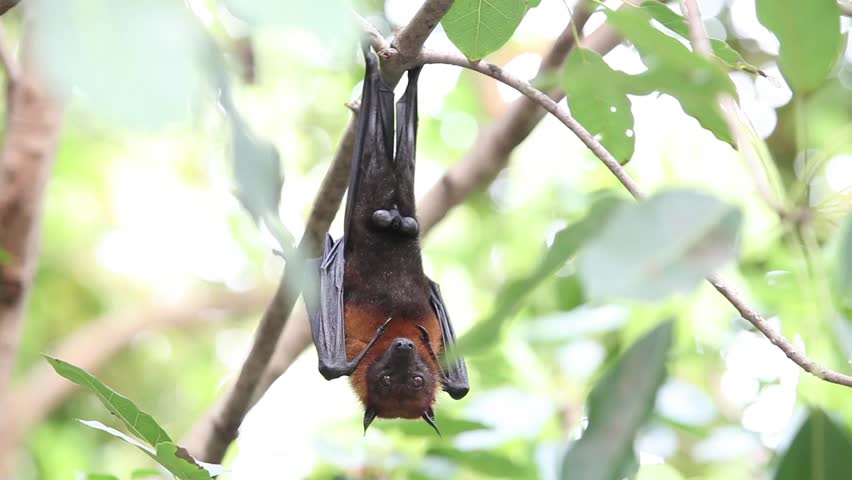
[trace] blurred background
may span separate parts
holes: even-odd
[[[345,103],[358,98],[363,70],[354,32],[329,30],[328,15],[348,15],[345,4],[327,0],[287,8],[284,16],[247,24],[215,0],[187,0],[191,12],[177,2],[75,2],[35,2],[44,71],[68,102],[55,168],[45,196],[41,258],[24,325],[11,392],[32,400],[10,415],[35,415],[23,437],[15,479],[72,479],[80,472],[106,472],[124,478],[151,461],[130,446],[76,421],[94,419],[115,426],[93,394],[47,388],[40,353],[60,351],[71,342],[90,357],[89,370],[151,414],[176,438],[182,438],[220,397],[237,374],[283,266],[271,235],[257,228],[233,194],[226,120],[190,58],[201,43],[195,29],[200,23],[224,51],[234,74],[235,101],[253,131],[279,148],[285,180],[279,214],[288,230],[298,234],[349,118]],[[557,458],[584,427],[584,400],[605,367],[636,338],[665,318],[675,318],[677,331],[667,379],[637,443],[641,479],[769,479],[776,452],[788,442],[807,406],[819,406],[852,427],[850,391],[806,375],[761,335],[753,331],[709,285],[659,303],[588,303],[571,262],[530,294],[495,345],[468,359],[473,389],[462,402],[439,397],[438,425],[471,420],[483,427],[439,438],[420,429],[381,419],[363,436],[360,406],[345,379],[326,382],[317,372],[313,346],[302,354],[250,412],[224,464],[231,470],[224,478],[556,478]],[[780,43],[757,19],[754,0],[700,0],[707,32],[728,42],[769,77],[731,73],[743,110],[774,154],[779,173],[790,189],[806,188],[805,204],[815,207],[814,241],[823,246],[812,261],[754,189],[753,178],[736,152],[684,113],[677,100],[664,94],[631,98],[637,146],[627,169],[648,193],[670,186],[695,186],[742,208],[744,216],[739,259],[722,270],[789,339],[825,364],[844,372],[852,355],[852,323],[829,308],[827,278],[837,225],[852,201],[852,40],[828,81],[805,99],[795,99],[774,62]],[[458,333],[492,313],[500,287],[531,272],[559,229],[585,214],[596,190],[620,188],[613,177],[562,124],[547,116],[519,148],[494,182],[451,210],[423,242],[424,269],[440,284]],[[416,187],[419,198],[476,143],[477,135],[520,95],[489,78],[451,66],[426,65],[420,80],[420,122]],[[487,59],[521,78],[532,79],[547,48],[570,21],[574,0],[544,0],[524,18],[510,42]],[[407,23],[422,2],[411,0],[359,0],[353,7],[386,34]],[[636,74],[645,68],[634,48],[622,43],[603,57],[612,68]],[[822,161],[810,183],[799,186],[802,146]],[[4,16],[7,38],[17,39],[23,19],[19,11]],[[455,49],[439,25],[425,45],[438,50]],[[593,14],[584,29],[587,34],[602,25],[603,14]],[[330,229],[335,238],[342,233],[340,215]],[[807,144],[796,138],[802,124],[807,125]],[[844,17],[842,29],[847,38],[851,21]]]

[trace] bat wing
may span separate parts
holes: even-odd
[[[343,250],[343,238],[335,242],[327,235],[324,244],[322,258],[310,260],[307,267],[308,275],[312,277],[307,279],[304,297],[310,323],[312,336],[318,355],[320,373],[328,380],[351,374],[353,365],[347,361],[345,340],[343,298],[344,259]]]
[[[462,398],[469,392],[469,383],[466,365],[462,356],[457,352],[455,333],[443,301],[438,284],[430,280],[431,288],[431,302],[439,321],[442,335],[442,359],[446,365],[442,365],[445,378],[444,390],[448,392],[452,398],[457,400]]]
[[[368,45],[364,45],[364,56],[366,65],[361,107],[358,117],[352,167],[345,211],[343,238],[335,242],[329,236],[325,240],[322,257],[308,266],[308,276],[304,297],[309,316],[313,340],[318,353],[320,372],[327,380],[351,374],[367,352],[384,332],[383,325],[362,352],[351,361],[347,361],[344,321],[344,274],[347,256],[351,255],[350,268],[358,268],[359,264],[369,263],[371,251],[376,249],[372,244],[376,236],[366,224],[376,210],[389,207],[393,202],[395,180],[392,157],[394,124],[393,89],[381,79],[376,56],[370,53]]]

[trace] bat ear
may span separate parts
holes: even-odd
[[[421,416],[436,432],[440,436],[442,436],[437,426],[434,421],[434,413],[431,407],[424,412]]]
[[[365,435],[368,428],[373,421],[377,417],[377,412],[372,408],[367,408],[365,412],[363,421],[364,431]]]

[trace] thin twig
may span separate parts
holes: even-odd
[[[551,98],[528,83],[507,73],[497,66],[483,61],[473,62],[457,54],[423,51],[419,58],[421,63],[437,63],[455,65],[480,72],[514,88],[534,101],[538,103],[570,129],[609,169],[626,189],[638,200],[644,199],[644,195],[639,187],[626,171],[598,141]],[[737,291],[716,275],[710,275],[708,280],[740,313],[742,317],[749,321],[801,368],[819,378],[828,382],[852,387],[852,377],[823,367],[808,357],[779,333],[770,329],[766,321],[757,311],[747,305]]]
[[[739,293],[714,274],[708,277],[708,281],[740,312],[741,316],[749,321],[760,331],[789,358],[804,370],[819,378],[828,382],[852,387],[852,376],[847,375],[825,368],[810,358],[781,334],[772,329],[764,317],[745,303]],[[696,0],[685,0],[684,8],[690,35],[690,41],[696,51],[708,58],[713,54],[701,20],[699,7]],[[742,119],[738,119],[736,115],[740,108],[730,96],[726,96],[721,99],[723,112],[734,117],[728,121],[735,133],[741,129]],[[744,155],[745,144],[738,144],[739,150]]]
[[[783,219],[792,217],[781,199],[773,193],[767,175],[752,141],[757,135],[734,98],[727,94],[721,94],[719,100],[720,110],[728,128],[734,138],[737,149],[746,163],[746,167],[752,178],[757,192],[766,204]],[[713,56],[712,46],[707,36],[699,12],[697,4],[694,0],[687,0],[680,6],[686,19],[691,43],[695,51],[704,57],[712,60]]]
[[[696,52],[707,58],[711,57],[713,53],[711,44],[705,32],[698,8],[696,0],[686,0],[682,5],[682,9],[685,15],[691,43]]]
[[[774,329],[762,315],[747,304],[740,294],[723,280],[714,274],[706,278],[716,289],[722,295],[735,307],[742,317],[747,320],[759,330],[770,342],[776,346],[791,360],[807,372],[827,382],[845,386],[852,387],[852,376],[846,375],[824,367],[809,357],[802,351]]]
[[[274,299],[258,325],[254,341],[235,384],[230,390],[220,408],[215,409],[194,432],[187,447],[202,460],[216,463],[221,462],[228,447],[237,435],[239,427],[255,398],[258,385],[279,341],[282,331],[300,293],[301,269],[298,261],[288,264]],[[421,7],[410,24],[404,28],[394,40],[395,54],[382,58],[382,73],[391,84],[396,83],[404,71],[416,58],[422,44],[452,4],[452,0],[427,0]],[[299,252],[314,253],[339,206],[343,190],[329,189],[330,199],[318,196],[311,213],[306,230],[299,247]],[[340,148],[336,163],[345,162],[347,167],[331,168],[327,174],[323,184],[345,185],[345,180],[337,176],[348,171],[348,164],[352,156],[351,148]],[[354,119],[342,140],[343,145],[354,145]]]
[[[573,132],[607,167],[633,196],[638,199],[644,196],[640,188],[602,144],[594,139],[593,135],[589,132],[570,115],[566,109],[560,107],[553,99],[530,84],[506,72],[502,68],[484,61],[472,62],[461,55],[449,52],[440,52],[423,50],[418,58],[419,63],[428,64],[432,63],[455,65],[473,70],[493,78],[515,89],[535,102],[552,114]]]

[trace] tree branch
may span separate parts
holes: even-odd
[[[566,126],[600,159],[622,184],[635,198],[640,199],[643,195],[639,187],[613,156],[581,125],[562,108],[553,99],[530,84],[506,72],[502,68],[484,61],[472,62],[461,55],[449,52],[424,51],[419,55],[419,63],[428,64],[445,64],[454,65],[473,70],[495,79],[515,89],[535,102],[552,114]]]
[[[43,87],[33,64],[32,48],[28,37],[23,40],[22,71],[17,80],[9,84],[7,90],[7,112],[5,138],[0,156],[0,245],[7,258],[0,266],[0,392],[6,391],[15,358],[24,308],[37,264],[43,192],[50,174],[61,125],[62,109]]]
[[[0,261],[0,411],[8,412],[5,395],[14,365],[26,303],[38,260],[39,241],[43,196],[46,184],[50,175],[61,126],[62,108],[48,93],[42,84],[36,68],[28,25],[25,24],[20,73],[7,84],[7,107],[5,137],[0,155],[0,246],[6,260]],[[0,457],[0,476],[9,468]],[[0,438],[6,437],[5,432],[0,431]]]
[[[638,185],[606,149],[583,127],[552,99],[526,82],[504,72],[501,68],[483,61],[473,62],[457,54],[425,51],[420,54],[420,63],[438,63],[455,65],[474,70],[491,77],[512,87],[532,100],[538,103],[570,129],[607,167],[625,188],[638,200],[644,199],[644,195]],[[706,278],[739,312],[743,318],[751,323],[786,354],[789,358],[804,370],[821,379],[831,383],[852,387],[852,377],[826,368],[817,363],[788,341],[784,336],[770,328],[766,319],[742,300],[741,294],[715,274]]]
[[[546,113],[538,104],[526,97],[522,97],[511,104],[508,110],[491,124],[481,130],[474,145],[462,158],[446,171],[442,177],[426,194],[418,204],[418,218],[424,233],[441,220],[451,208],[460,203],[473,192],[491,183],[500,171],[505,168],[514,149],[527,138]],[[569,24],[543,58],[538,75],[554,71],[561,66],[574,44],[573,29]],[[580,41],[581,46],[604,55],[621,42],[621,37],[613,28],[605,24]],[[581,3],[575,12],[574,20],[578,32],[582,29],[590,10]],[[548,94],[556,102],[565,97],[561,90],[556,89]]]
[[[825,368],[813,360],[791,343],[784,336],[772,329],[764,317],[745,303],[740,294],[715,274],[706,279],[740,312],[741,316],[751,323],[760,331],[790,359],[804,370],[819,378],[828,382],[852,387],[852,376],[847,375]],[[685,0],[684,8],[690,35],[690,41],[695,51],[708,58],[712,57],[712,49],[702,23],[698,4],[696,0]],[[725,95],[720,100],[722,110],[731,129],[737,139],[738,149],[742,155],[746,156],[744,149],[749,148],[748,143],[740,131],[741,123],[737,114],[739,107],[732,97]],[[768,197],[769,206],[775,205],[780,208],[780,204],[776,203],[772,197]],[[778,210],[783,214],[785,210]]]
[[[194,432],[187,447],[201,460],[217,463],[221,461],[228,447],[236,437],[241,424],[256,395],[257,386],[279,341],[281,333],[299,295],[300,273],[301,269],[294,265],[288,265],[274,299],[260,321],[253,344],[236,382],[227,395],[221,407],[214,410]],[[348,172],[354,143],[354,117],[345,133],[336,159],[326,176],[309,218],[299,249],[304,254],[316,253],[316,248],[338,209],[348,175],[342,175]],[[383,75],[394,84],[405,70],[416,58],[422,44],[452,4],[452,0],[427,0],[415,15],[411,23],[402,30],[394,41],[396,54],[382,58]]]
[[[14,7],[19,4],[21,0],[0,0],[0,15],[4,14]]]
[[[849,17],[852,17],[852,4],[849,3],[844,1],[840,1],[839,3],[838,1],[841,11],[842,15]]]
[[[20,67],[14,57],[14,52],[9,48],[4,30],[0,24],[0,63],[7,77],[7,82],[13,83],[18,79]]]
[[[115,355],[126,348],[139,333],[170,328],[186,328],[209,323],[218,319],[249,314],[263,308],[271,293],[268,289],[244,293],[218,292],[194,298],[183,299],[175,304],[150,306],[133,311],[108,315],[90,322],[62,341],[56,348],[52,349],[52,355],[74,364],[90,372],[97,372]],[[11,455],[19,444],[22,437],[38,422],[63,403],[79,387],[56,374],[46,362],[38,362],[9,393],[7,410],[15,413],[1,417],[0,455]]]

